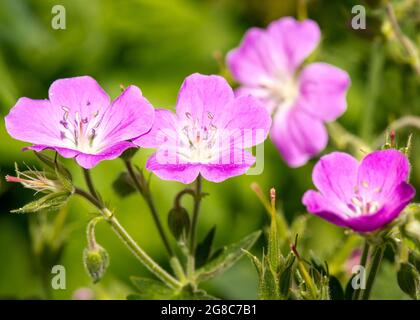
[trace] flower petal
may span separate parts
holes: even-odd
[[[321,33],[318,24],[314,21],[308,19],[303,21],[298,21],[291,17],[285,17],[271,23],[268,27],[268,33],[271,37],[273,42],[277,43],[281,48],[287,57],[290,65],[291,70],[297,68],[310,54],[316,47],[320,40]]]
[[[49,89],[49,99],[52,105],[57,108],[56,112],[61,114],[61,118],[63,114],[63,107],[67,108],[73,112],[70,112],[70,117],[75,111],[79,113],[80,118],[90,117],[97,112],[101,113],[110,106],[110,99],[107,94],[94,79],[88,76],[83,76],[79,77],[75,77],[57,80],[53,82]]]
[[[389,149],[387,150],[375,151],[366,156],[362,161],[358,173],[358,185],[360,194],[367,199],[382,200],[386,200],[389,196],[400,183],[407,180],[409,169],[409,163],[407,157],[396,149]]]
[[[353,197],[357,181],[358,160],[347,154],[340,152],[334,152],[322,157],[315,166],[312,174],[312,178],[315,185],[325,198],[327,198],[338,207],[351,203],[351,198]]]
[[[327,198],[320,193],[313,190],[308,190],[304,195],[302,199],[302,203],[306,206],[308,212],[318,216],[334,224],[342,227],[347,226],[346,221],[349,218],[338,210],[334,203],[327,200]]]
[[[314,117],[320,119],[327,121],[331,121],[343,114],[347,107],[346,98],[346,93],[351,80],[345,71],[331,65],[324,63],[313,63],[303,69],[299,79],[300,85],[300,91],[299,104],[310,114]]]
[[[279,74],[292,73],[287,68],[287,58],[283,49],[278,46],[277,40],[272,39],[265,30],[257,28],[251,28],[246,32],[242,41],[239,47],[230,51],[227,56],[227,64],[235,79],[244,85],[253,86],[258,86],[266,82],[270,79],[276,78]]]
[[[128,141],[123,141],[109,147],[103,151],[99,154],[92,154],[80,153],[76,156],[76,160],[78,164],[82,167],[86,169],[90,169],[97,165],[100,161],[107,160],[111,160],[116,158],[120,156],[125,150],[136,146]]]
[[[23,149],[24,151],[28,150],[32,150],[36,152],[40,152],[44,150],[52,150],[56,151],[62,156],[65,158],[72,158],[78,155],[80,152],[76,150],[58,147],[54,147],[43,145],[33,145]]]
[[[157,148],[170,140],[170,143],[176,142],[177,130],[176,128],[177,124],[177,118],[175,114],[169,110],[163,109],[156,109],[154,122],[151,130],[133,141],[137,145],[146,148]]]
[[[27,98],[20,98],[5,118],[6,129],[11,136],[16,139],[35,144],[54,146],[66,147],[66,143],[60,138],[60,121],[63,115],[58,112],[57,108],[51,104],[48,100],[34,100]]]
[[[233,161],[231,161],[224,164],[210,164],[202,165],[200,171],[202,175],[206,180],[218,183],[223,181],[231,177],[241,175],[245,173],[255,162],[255,157],[247,151],[241,150],[240,154],[242,158],[239,160],[235,155],[236,159]]]
[[[328,135],[324,126],[320,120],[315,119],[304,112],[297,107],[293,107],[289,110],[284,112],[277,112],[274,117],[270,135],[272,140],[289,166],[294,167],[298,167],[304,165],[312,156],[316,155],[326,147],[328,140]]]
[[[242,149],[254,146],[263,142],[267,137],[271,124],[271,117],[267,110],[263,107],[258,99],[252,96],[244,96],[235,99],[226,106],[224,112],[215,124],[221,127],[222,140],[232,140],[235,147]]]
[[[156,156],[156,152],[147,160],[146,168],[151,171],[161,179],[164,180],[173,180],[181,182],[185,184],[189,184],[193,182],[197,177],[199,173],[200,169],[200,164],[180,164],[172,163],[164,164],[158,162]]]
[[[225,106],[234,99],[234,95],[233,91],[227,82],[223,77],[214,75],[207,76],[196,73],[189,76],[185,79],[181,87],[176,105],[176,113],[180,119],[184,119],[191,117],[193,121],[197,120],[203,126],[207,126],[213,121],[217,121],[218,117],[225,111]]]
[[[384,206],[376,213],[369,215],[363,215],[358,217],[352,218],[347,221],[347,225],[354,230],[360,232],[370,232],[381,228],[388,224],[398,217],[402,211],[415,196],[415,190],[412,186],[405,182],[401,182],[394,190],[391,194]]]
[[[131,85],[124,90],[119,97],[114,100],[110,108],[107,109],[102,120],[100,127],[101,132],[98,132],[98,138],[105,146],[119,142],[136,138],[146,133],[151,129],[154,119],[154,109],[147,99],[143,97],[139,88],[135,86]]]

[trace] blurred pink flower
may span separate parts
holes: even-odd
[[[233,91],[225,79],[219,76],[211,75],[192,74],[186,78],[180,90],[176,106],[176,114],[168,110],[160,109],[156,111],[155,122],[150,132],[134,141],[141,146],[159,149],[148,159],[146,168],[154,173],[163,180],[175,180],[187,184],[193,182],[200,173],[208,181],[220,182],[230,177],[240,175],[246,172],[255,162],[255,157],[244,149],[261,143],[266,139],[271,123],[271,119],[269,114],[256,98],[250,97],[235,98]]]
[[[142,96],[140,89],[135,86],[130,86],[112,102],[109,97],[94,79],[87,76],[56,80],[49,88],[49,100],[34,100],[26,98],[20,98],[5,119],[7,131],[13,138],[34,144],[26,149],[38,151],[46,149],[53,149],[66,158],[76,158],[77,163],[84,168],[93,168],[99,161],[117,158],[127,149],[135,146],[130,140],[136,138],[149,131],[153,123],[154,115],[154,110],[150,103]]]
[[[312,175],[313,182],[319,191],[310,190],[305,193],[302,200],[308,211],[336,225],[350,228],[358,232],[370,232],[382,228],[397,217],[415,195],[415,190],[407,181],[410,166],[406,156],[397,150],[391,149],[369,153],[360,163],[354,158],[346,153],[336,152],[323,156],[315,166]]]
[[[258,28],[252,28],[247,31],[240,45],[228,53],[227,64],[234,77],[240,84],[237,95],[252,95],[259,98],[273,116],[273,123],[270,134],[272,140],[289,166],[296,167],[303,165],[312,157],[324,149],[327,145],[328,137],[324,122],[333,121],[346,110],[346,92],[350,82],[349,76],[345,71],[325,63],[314,63],[301,67],[303,62],[317,46],[320,40],[320,31],[318,25],[313,20],[307,20],[300,22],[290,17],[285,17],[271,23],[266,30]]]

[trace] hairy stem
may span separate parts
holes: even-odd
[[[369,273],[368,280],[367,278],[366,288],[363,292],[362,296],[362,300],[368,300],[378,271],[380,267],[384,253],[385,249],[385,245],[381,245],[378,247],[376,247],[373,253],[373,257],[370,268]]]
[[[368,241],[365,241],[364,245],[360,262],[360,264],[365,270],[370,247]],[[355,291],[354,289],[352,300],[358,300],[361,292],[363,291],[360,289],[356,289]]]
[[[134,169],[130,160],[125,160],[124,162],[128,173],[132,180],[136,188],[139,193],[145,200],[148,206],[155,224],[166,250],[171,258],[172,257],[175,256],[168,239],[166,235],[162,224],[156,209],[154,202],[147,184],[142,173],[140,171],[142,181],[139,181],[139,178],[136,173]]]
[[[198,175],[196,182],[195,191],[194,206],[191,225],[189,235],[189,254],[187,264],[187,274],[190,279],[192,278],[195,271],[195,260],[196,238],[196,232],[201,201],[202,193],[201,195],[202,189],[202,184],[201,175]]]
[[[145,252],[141,248],[128,233],[119,222],[118,220],[99,198],[79,188],[75,188],[75,194],[82,196],[92,204],[98,208],[105,220],[119,237],[122,241],[130,250],[139,261],[151,272],[170,287],[175,288],[181,288],[181,283],[173,277],[162,268]],[[92,187],[94,185],[90,179]],[[89,171],[86,175],[89,176]]]

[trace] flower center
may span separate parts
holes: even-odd
[[[212,122],[214,115],[208,111],[207,116],[209,120],[209,124],[203,125],[198,119],[194,119],[188,111],[185,115],[185,121],[179,133],[180,142],[177,150],[178,155],[188,162],[199,163],[208,163],[217,155],[218,145],[217,141],[218,139],[218,129]]]
[[[374,200],[369,201],[365,201],[360,195],[356,195],[351,199],[351,203],[347,205],[350,210],[356,215],[358,216],[363,215],[367,215],[376,213],[379,208],[379,202]]]
[[[60,136],[61,140],[69,142],[70,148],[76,149],[85,153],[94,153],[98,151],[94,144],[94,141],[97,136],[97,130],[103,117],[99,117],[99,111],[97,111],[88,117],[81,118],[80,113],[76,111],[72,120],[69,116],[70,109],[64,106],[62,108],[64,112],[62,120],[60,120],[61,129],[60,132]]]
[[[283,111],[293,106],[299,94],[299,87],[297,82],[292,75],[281,75],[276,78],[272,80],[268,80],[261,85],[265,92],[263,98],[269,99],[272,103],[271,112],[279,111]]]
[[[369,192],[363,196],[360,194],[358,186],[354,188],[355,194],[351,199],[351,203],[347,204],[347,207],[351,210],[351,214],[356,216],[373,214],[377,212],[381,204],[376,200],[371,199],[377,197],[374,195],[381,192],[381,188],[376,188],[370,189],[370,188],[367,182],[363,181],[361,185],[363,189],[367,189],[368,191],[372,191],[374,192]],[[369,197],[369,200],[365,199]]]

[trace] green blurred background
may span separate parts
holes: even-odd
[[[92,75],[113,98],[119,94],[119,85],[138,85],[155,107],[173,108],[179,87],[186,76],[192,73],[217,73],[221,70],[214,53],[224,54],[237,45],[246,29],[252,26],[265,27],[269,22],[282,16],[296,16],[297,2],[290,0],[119,0],[61,0],[0,0],[0,113],[3,118],[19,97],[46,98],[49,86],[54,79],[83,75]],[[392,120],[405,115],[420,115],[419,81],[410,66],[403,61],[401,49],[395,42],[383,39],[383,11],[373,8],[381,1],[367,1],[372,7],[361,1],[338,1],[308,0],[308,16],[318,22],[322,30],[322,43],[311,59],[329,62],[348,71],[353,81],[348,96],[349,109],[339,122],[349,130],[371,142],[375,141]],[[266,215],[249,186],[255,180],[266,190],[274,186],[289,221],[305,212],[300,200],[303,192],[312,186],[310,174],[316,159],[297,169],[290,169],[283,162],[269,140],[265,142],[265,167],[262,175],[237,177],[220,184],[204,182],[204,191],[211,194],[204,199],[199,229],[201,237],[212,225],[217,225],[216,244],[223,245],[237,240],[267,223]],[[29,229],[44,219],[53,219],[56,213],[34,216],[10,214],[9,210],[20,207],[32,198],[33,193],[17,185],[6,184],[3,179],[0,183],[0,298],[42,298],[42,276],[37,268]],[[137,262],[105,224],[98,227],[98,242],[110,252],[110,269],[101,284],[92,285],[83,268],[82,253],[85,243],[85,228],[93,208],[83,200],[73,199],[69,201],[67,223],[72,229],[58,263],[66,267],[67,290],[52,290],[52,298],[68,299],[81,287],[93,288],[97,298],[123,298],[132,290],[129,280],[130,275],[148,275],[147,271]],[[123,169],[122,161],[101,162],[92,173],[99,191],[111,203],[122,223],[147,252],[165,266],[166,255],[144,201],[136,194],[120,200],[112,191],[112,182]],[[212,294],[228,299],[256,297],[257,277],[250,262],[243,258],[232,270],[204,285]],[[313,250],[320,258],[329,260],[344,237],[344,231],[316,218],[310,218],[308,228],[302,239],[306,252]],[[20,152],[26,144],[10,139],[1,120],[0,125],[0,175],[13,174],[14,162],[40,166],[31,152]],[[420,44],[420,6],[418,1],[394,1],[404,32]],[[161,217],[165,221],[174,196],[183,186],[178,183],[161,181],[152,176],[152,187]],[[394,270],[390,261],[384,267],[374,292],[376,298],[405,298],[396,287]],[[367,30],[354,31],[350,28],[351,8],[357,4],[367,5]],[[66,30],[55,30],[51,27],[52,7],[57,4],[65,5],[66,13]],[[420,181],[420,144],[417,131],[414,139],[412,183],[419,189]],[[80,186],[84,186],[79,168],[70,160],[66,160]],[[136,155],[135,163],[142,167],[151,151],[143,150]],[[398,133],[399,141],[404,144],[409,129]],[[262,239],[253,250],[258,253],[264,243]],[[325,153],[336,148],[331,143]]]

